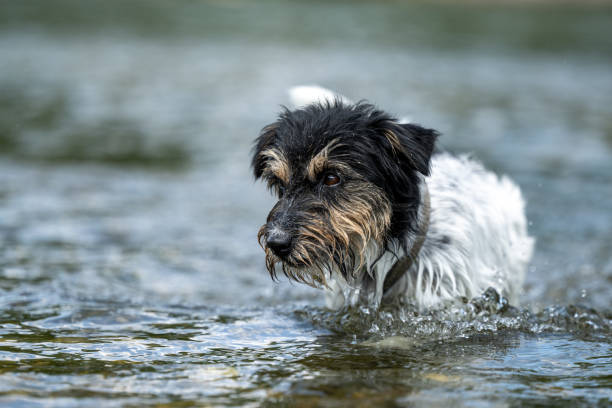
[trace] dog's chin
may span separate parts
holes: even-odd
[[[358,278],[367,261],[365,253],[368,248],[360,241],[343,251],[326,250],[309,252],[295,250],[284,256],[275,255],[270,248],[264,248],[266,253],[266,266],[272,278],[276,279],[279,272],[292,280],[310,285],[314,287],[327,287],[326,276],[330,276],[332,270],[336,270],[347,280],[351,281]],[[381,244],[376,243],[370,250],[383,248]]]
[[[267,268],[271,276],[275,279],[278,271],[282,271],[282,273],[290,279],[295,281],[307,284],[314,287],[320,287],[325,286],[326,281],[323,267],[319,266],[321,262],[317,258],[311,257],[308,261],[299,256],[292,253],[282,257],[277,256],[268,249],[266,251],[266,260]]]
[[[283,268],[289,268],[297,270],[306,270],[312,268],[316,265],[317,261],[315,260],[314,262],[309,260],[308,261],[298,255],[292,253],[281,257],[274,254],[274,258],[276,258],[276,263],[280,263]],[[308,258],[312,260],[312,257]]]

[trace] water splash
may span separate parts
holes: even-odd
[[[335,333],[353,336],[358,341],[374,341],[395,336],[401,336],[419,342],[463,338],[481,334],[493,334],[511,331],[529,334],[536,334],[556,332],[570,333],[582,338],[597,338],[609,336],[612,332],[612,314],[579,305],[551,306],[537,312],[532,311],[526,307],[518,308],[510,305],[507,299],[497,293],[495,289],[489,288],[481,295],[470,300],[464,299],[454,303],[449,303],[438,309],[421,312],[411,304],[400,304],[385,306],[377,310],[369,307],[350,307],[335,311],[324,311],[312,308],[295,312],[301,318],[309,320],[315,325],[329,330]]]

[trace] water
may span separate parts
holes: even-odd
[[[181,406],[202,405],[251,406],[511,406],[515,405],[606,406],[612,402],[612,205],[609,200],[612,177],[612,10],[607,6],[466,6],[381,3],[190,2],[134,1],[89,2],[59,1],[2,2],[0,15],[0,403],[10,406]],[[419,313],[406,304],[377,311],[361,308],[330,312],[324,308],[320,292],[295,284],[270,282],[255,235],[273,202],[262,185],[253,184],[247,165],[251,141],[286,101],[285,89],[302,83],[319,83],[357,99],[365,97],[394,113],[442,130],[441,147],[456,152],[471,152],[488,166],[517,180],[527,198],[531,232],[539,240],[520,305],[509,305],[493,293],[438,311]]]

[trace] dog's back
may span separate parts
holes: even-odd
[[[510,298],[511,302],[516,301],[520,291],[533,247],[533,239],[527,235],[527,224],[524,209],[524,201],[518,187],[507,177],[500,177],[486,170],[477,162],[465,156],[455,157],[449,154],[440,154],[433,157],[431,175],[426,180],[431,199],[431,210],[429,231],[414,271],[407,275],[404,290],[408,296],[422,306],[430,306],[442,300],[464,296],[471,297],[479,295],[489,287],[493,287]]]

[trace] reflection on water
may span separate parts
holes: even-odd
[[[0,13],[0,402],[17,406],[156,405],[316,405],[413,406],[556,404],[569,406],[604,404],[612,400],[611,374],[612,208],[606,195],[612,181],[612,74],[610,70],[612,10],[609,6],[462,6],[385,2],[321,3],[181,1],[87,2],[62,0],[3,3]],[[508,305],[494,293],[438,311],[419,314],[408,305],[376,311],[358,308],[334,312],[323,310],[320,293],[298,285],[270,283],[255,235],[273,201],[262,186],[253,184],[247,164],[252,139],[286,102],[285,89],[301,83],[317,83],[336,89],[354,99],[367,98],[394,113],[442,130],[441,147],[456,152],[472,152],[488,166],[517,179],[527,196],[531,232],[539,241],[521,305]]]

